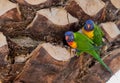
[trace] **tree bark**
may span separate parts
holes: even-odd
[[[34,83],[46,82],[49,83],[60,83],[64,82],[66,83],[72,81],[71,83],[74,83],[74,80],[78,74],[79,73],[79,69],[78,69],[80,65],[79,62],[79,58],[77,57],[75,57],[71,59],[71,57],[69,53],[64,49],[66,48],[56,47],[55,47],[49,44],[42,44],[44,45],[40,45],[31,53],[31,57],[30,59],[26,64],[23,70],[18,76],[15,80],[15,82],[14,83],[22,82],[29,83],[33,82]],[[58,48],[59,50],[59,51],[57,50]],[[28,78],[32,77],[31,78],[31,79]]]

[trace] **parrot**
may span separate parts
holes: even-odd
[[[82,28],[82,33],[84,34],[92,40],[96,46],[100,46],[104,45],[102,38],[104,35],[104,34],[100,27],[94,23],[91,19],[90,19],[86,21],[84,26]]]
[[[78,56],[82,53],[87,53],[94,57],[98,62],[102,65],[112,74],[112,72],[110,68],[106,65],[100,57],[98,53],[97,54],[96,49],[93,44],[94,42],[89,38],[83,34],[78,32],[69,31],[65,32],[64,36],[65,34],[65,39],[68,45],[72,48],[76,49],[77,55]]]

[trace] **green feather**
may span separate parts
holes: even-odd
[[[101,29],[98,25],[94,24],[94,31],[93,35],[94,33],[93,41],[96,45],[97,46],[103,45],[103,43],[102,38],[104,34],[103,33]]]
[[[87,53],[91,55],[101,64],[110,72],[111,72],[110,68],[106,65],[100,57],[97,51],[99,50],[97,49],[93,46],[94,42],[86,36],[85,35],[78,32],[75,32],[74,35],[74,41],[76,42],[77,46],[77,50],[79,50],[77,54],[79,54],[83,52]]]
[[[112,74],[112,72],[110,68],[106,65],[97,53],[93,50],[92,50],[88,52],[87,53],[91,55],[102,65]]]

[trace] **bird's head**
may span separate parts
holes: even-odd
[[[92,20],[88,20],[85,22],[84,29],[84,30],[88,31],[92,31],[94,28],[94,22]]]
[[[74,36],[72,31],[69,31],[65,32],[65,40],[68,42],[73,42],[74,40]]]
[[[74,35],[72,31],[69,31],[65,32],[65,39],[68,44],[69,45],[73,48],[76,48],[77,47],[76,44],[74,40]]]

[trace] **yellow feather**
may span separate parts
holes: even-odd
[[[89,37],[89,38],[93,39],[94,34],[92,33],[95,31],[87,31],[83,29],[85,28],[82,28],[82,33]]]

